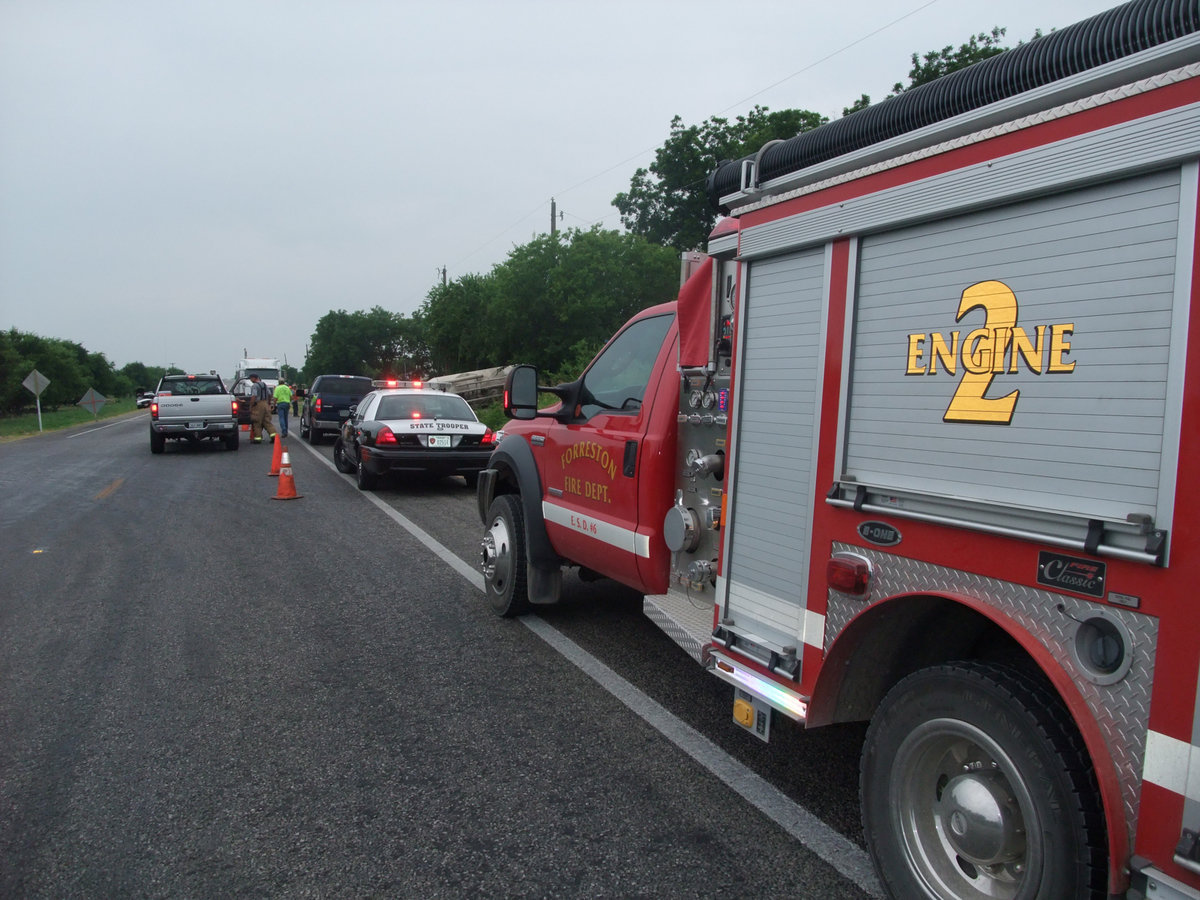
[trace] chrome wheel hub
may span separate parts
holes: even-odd
[[[502,518],[496,518],[481,542],[481,566],[485,581],[498,590],[503,590],[511,575],[512,561],[511,542],[507,526]]]
[[[1024,836],[1020,827],[1021,816],[1003,779],[989,776],[990,772],[971,772],[952,779],[943,791],[935,815],[940,817],[946,838],[956,853],[975,866],[992,866],[1019,860],[1024,851]]]
[[[901,746],[893,765],[892,815],[903,842],[910,869],[917,874],[932,896],[946,900],[980,900],[984,898],[1016,898],[1030,873],[1036,878],[1043,864],[1038,825],[1030,792],[1014,762],[989,735],[962,720],[930,720],[913,731]]]

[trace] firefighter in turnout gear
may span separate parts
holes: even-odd
[[[276,430],[271,420],[270,399],[270,391],[266,384],[262,382],[258,375],[251,375],[252,389],[251,396],[252,400],[251,413],[251,441],[256,444],[262,442],[262,434],[264,430],[274,438]]]

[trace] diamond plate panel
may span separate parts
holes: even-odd
[[[960,593],[984,600],[1037,640],[1072,678],[1103,734],[1119,779],[1131,847],[1136,826],[1158,632],[1158,619],[1126,609],[1100,604],[1080,598],[985,577],[853,545],[834,543],[833,552],[847,551],[869,558],[873,564],[872,595],[877,597],[929,593]],[[1095,614],[1098,608],[1119,620],[1129,632],[1132,644],[1132,665],[1125,677],[1113,685],[1100,685],[1088,679],[1075,663],[1071,647],[1078,623]],[[862,601],[829,591],[825,639],[826,652],[851,619],[867,608]]]
[[[643,612],[678,645],[700,664],[705,665],[708,661],[707,647],[710,642],[714,619],[712,594],[700,594],[693,596],[672,587],[667,594],[645,596],[643,602]]]

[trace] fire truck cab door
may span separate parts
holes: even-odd
[[[638,559],[649,557],[649,524],[639,531],[638,486],[639,460],[654,398],[651,386],[657,384],[663,367],[673,360],[675,341],[666,341],[674,316],[669,313],[633,320],[609,342],[585,372],[579,406],[583,421],[577,424],[555,424],[546,430],[543,473],[543,512],[550,539],[562,556],[626,584],[638,584]]]

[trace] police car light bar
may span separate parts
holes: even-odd
[[[420,389],[425,387],[424,383],[419,380],[405,380],[388,379],[384,380],[372,380],[372,386],[378,388],[405,388]]]

